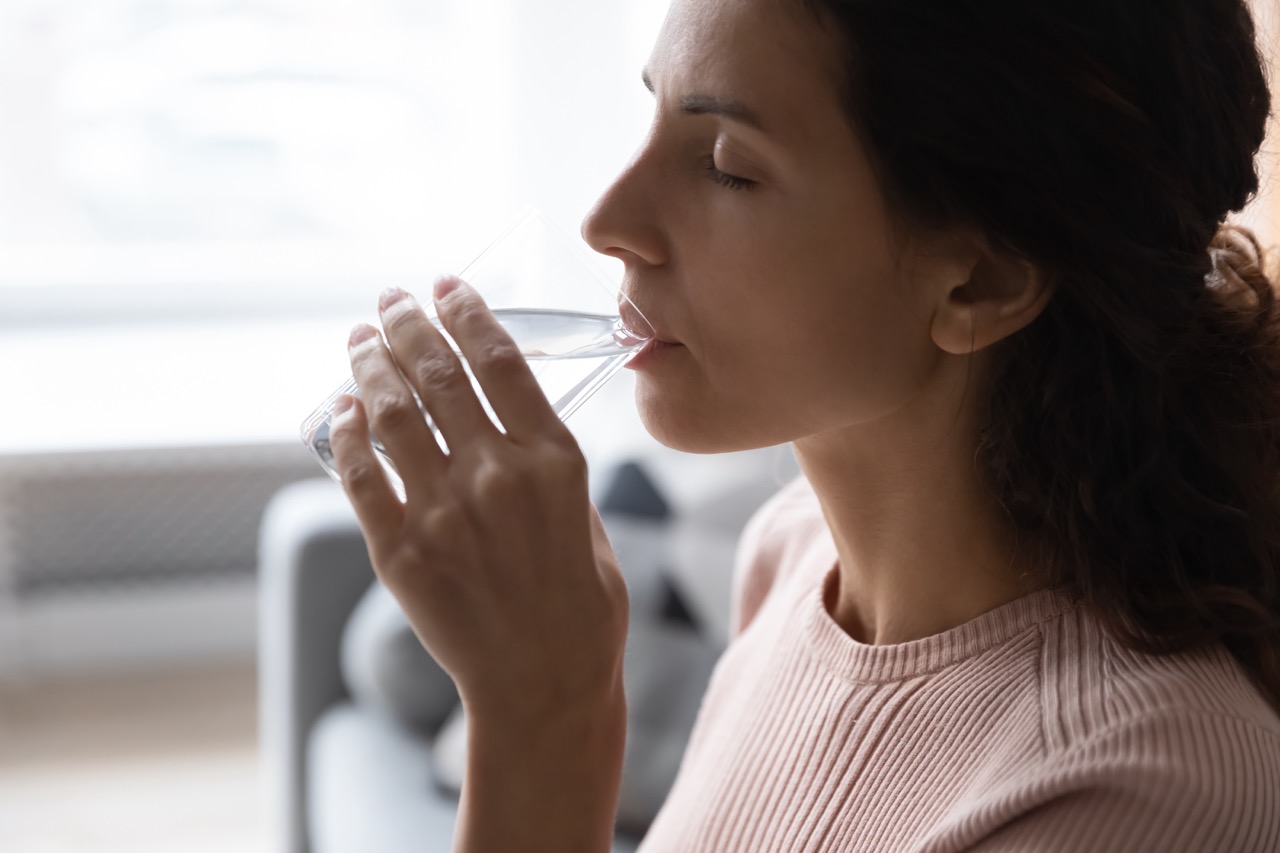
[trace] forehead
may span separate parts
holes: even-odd
[[[771,134],[780,135],[812,132],[815,119],[825,126],[832,118],[844,119],[838,84],[840,70],[836,38],[824,30],[800,0],[674,0],[646,68],[660,96],[676,98],[692,94],[738,99],[759,115]]]

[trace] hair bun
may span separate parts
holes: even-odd
[[[1262,307],[1269,307],[1274,300],[1273,287],[1266,270],[1267,257],[1256,235],[1246,227],[1224,223],[1213,237],[1208,248],[1212,267],[1205,280],[1206,285],[1222,303],[1243,310],[1257,310]]]

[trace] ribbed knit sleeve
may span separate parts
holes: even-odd
[[[1081,605],[1053,589],[1033,593],[940,634],[897,645],[873,646],[857,643],[832,620],[823,603],[824,587],[835,580],[837,555],[813,492],[802,479],[788,486],[754,518],[744,536],[734,586],[734,638],[715,669],[672,791],[641,845],[641,853],[810,853],[841,851],[909,853],[1119,851],[1145,853],[1280,853],[1280,720],[1221,646],[1160,658],[1116,646]]]
[[[1031,850],[1047,853],[1073,853],[1085,850],[1100,853],[1236,853],[1280,851],[1280,736],[1250,721],[1221,714],[1188,712],[1157,714],[1122,725],[1061,756],[1042,775],[1024,780],[1017,816],[997,830],[986,832],[980,818],[970,822],[982,839],[965,849],[980,853],[1012,853]],[[965,833],[959,826],[939,849],[954,849]]]

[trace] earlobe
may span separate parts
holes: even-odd
[[[969,281],[948,289],[934,316],[931,331],[934,342],[943,351],[956,355],[968,355],[992,345],[1024,328],[1037,318],[1051,299],[1053,289],[1040,269],[1025,259],[999,259],[987,254],[973,269]]]

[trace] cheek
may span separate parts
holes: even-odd
[[[812,329],[794,329],[775,321],[766,332],[710,342],[699,353],[687,352],[637,377],[636,405],[646,429],[657,440],[670,448],[693,453],[730,452],[777,445],[822,432],[874,421],[903,406],[918,393],[931,369],[927,348],[907,346],[908,336],[888,333],[883,325],[850,323],[845,327],[816,334]]]
[[[850,300],[842,309],[832,306],[829,315],[811,317],[813,325],[807,341],[814,358],[822,363],[813,369],[821,370],[827,387],[838,394],[846,417],[861,422],[883,416],[905,404],[923,389],[936,363],[937,350],[932,344],[927,323],[891,292],[882,290],[864,298]],[[805,347],[806,340],[796,340],[796,347]]]
[[[779,444],[819,431],[874,419],[894,409],[917,392],[932,368],[927,320],[905,300],[883,253],[869,245],[836,247],[830,235],[770,228],[722,253],[712,240],[701,241],[700,251],[686,256],[682,314],[689,322],[689,351],[637,377],[636,403],[647,428],[663,444],[691,452],[715,452]]]
[[[802,421],[863,421],[884,415],[918,394],[935,365],[936,348],[932,345],[927,321],[881,279],[846,280],[826,287],[816,278],[807,284],[797,281],[789,290],[745,302],[736,327],[710,342],[704,357],[707,382],[716,392],[743,407],[760,406],[762,411],[804,413]]]

